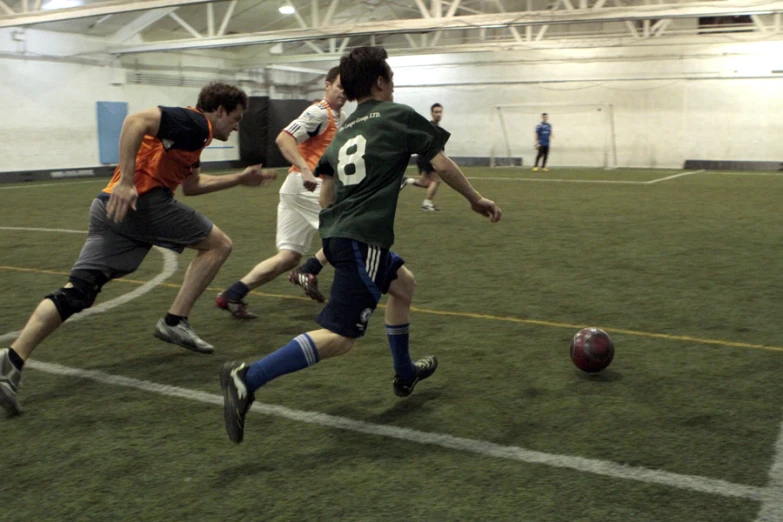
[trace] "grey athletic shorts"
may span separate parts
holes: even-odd
[[[180,253],[187,247],[195,245],[207,238],[211,232],[213,224],[209,219],[187,206],[175,200],[171,191],[165,188],[156,188],[138,197],[136,211],[130,210],[122,222],[116,223],[107,218],[106,211],[109,195],[101,192],[91,204],[88,237],[72,270],[97,270],[102,272],[109,278],[117,278],[135,272],[153,245],[170,249]]]

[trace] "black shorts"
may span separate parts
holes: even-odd
[[[435,172],[435,170],[431,163],[422,156],[417,156],[417,166],[420,173],[425,174],[429,174]]]
[[[368,322],[382,295],[387,293],[391,284],[397,277],[397,271],[404,264],[404,260],[392,251],[375,246],[371,246],[351,239],[341,238],[328,238],[323,240],[323,249],[327,259],[334,268],[334,278],[330,291],[329,301],[316,320],[319,325],[330,331],[349,338],[359,338],[365,334]]]

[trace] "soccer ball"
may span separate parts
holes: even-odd
[[[600,372],[609,366],[613,359],[614,355],[614,345],[609,335],[604,331],[598,328],[590,327],[592,328],[585,328],[576,333],[570,345],[570,356],[574,364],[583,371],[589,373],[596,373]]]

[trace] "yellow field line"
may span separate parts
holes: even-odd
[[[620,334],[673,341],[679,341],[728,347],[783,352],[783,347],[695,337],[690,336],[666,334],[608,327],[600,327],[614,334]],[[531,319],[464,312],[446,311],[441,310],[411,307],[412,312],[434,315],[516,323],[520,324],[577,330],[586,326],[573,324]],[[0,270],[68,276],[69,272],[35,269],[20,267],[0,265]],[[251,291],[252,295],[270,298],[290,299],[305,301],[312,301],[309,297]],[[114,281],[121,283],[141,285],[146,283],[145,281],[123,278]],[[179,289],[181,284],[163,282],[158,286]],[[220,292],[220,289],[210,287],[206,290],[213,292]],[[386,308],[381,303],[378,308]]]

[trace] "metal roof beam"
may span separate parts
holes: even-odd
[[[536,26],[559,24],[611,22],[630,22],[635,20],[689,18],[708,16],[747,15],[783,12],[783,0],[772,0],[762,4],[747,0],[739,0],[730,2],[706,2],[609,8],[566,11],[542,11],[507,13],[499,13],[441,18],[391,20],[316,28],[307,28],[194,39],[182,39],[112,47],[106,50],[113,54],[121,54],[204,48],[214,48],[288,42],[307,42],[315,40],[361,36],[420,33],[442,30]]]

